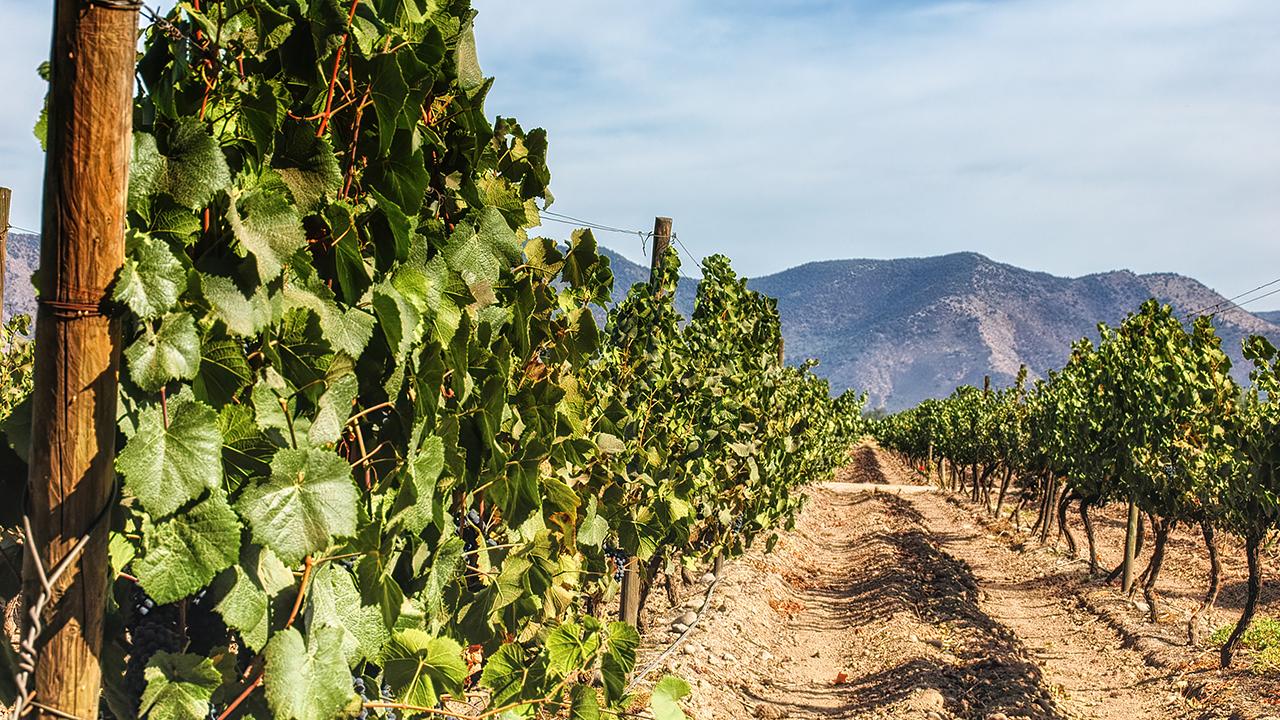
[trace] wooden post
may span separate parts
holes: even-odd
[[[1127,595],[1132,592],[1134,584],[1134,570],[1138,530],[1138,525],[1140,521],[1139,509],[1134,499],[1130,497],[1128,504],[1128,512],[1122,574],[1122,592]]]
[[[11,189],[4,187],[0,187],[0,325],[4,320],[4,307],[5,273],[7,266],[7,238],[9,227],[9,222],[11,198]]]
[[[638,627],[639,622],[641,586],[640,569],[641,564],[638,558],[632,556],[626,563],[622,580],[619,617],[621,621]]]
[[[621,592],[619,615],[621,620],[634,626],[639,626],[641,592],[642,588],[641,565],[637,559],[633,557],[628,562],[624,569]],[[662,293],[659,285],[666,251],[670,246],[673,220],[669,217],[656,217],[654,224],[650,280],[651,286],[655,292]]]
[[[650,282],[656,289],[660,278],[666,251],[670,246],[673,220],[668,217],[656,217],[654,224]]]
[[[35,560],[52,569],[85,535],[90,541],[56,584],[38,641],[33,682],[39,717],[97,718],[99,712],[104,618],[108,576],[107,546],[110,502],[113,496],[117,393],[121,335],[121,322],[108,311],[108,287],[122,265],[132,122],[132,99],[138,30],[137,6],[125,1],[55,0],[51,77],[42,223],[40,301],[36,324],[28,503],[34,541],[28,548],[24,564],[24,593],[29,608],[43,597]]]

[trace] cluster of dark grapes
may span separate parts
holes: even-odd
[[[368,703],[370,700],[366,693],[366,684],[364,678],[358,675],[353,675],[353,689],[359,696],[363,705]],[[357,716],[358,720],[367,720],[370,710],[366,707],[362,707],[360,712]]]
[[[464,552],[468,554],[466,564],[470,572],[467,577],[468,589],[472,592],[480,592],[483,588],[483,583],[476,571],[478,558],[474,552],[479,549],[479,539],[488,537],[488,529],[485,525],[481,516],[476,509],[472,508],[461,518],[457,521],[458,531],[464,542]]]
[[[180,627],[180,614],[176,605],[158,605],[140,588],[135,586],[132,591],[132,612],[127,627],[129,642],[129,653],[125,675],[125,688],[137,710],[146,685],[145,670],[150,659],[158,652],[178,653],[184,648],[184,637]]]
[[[629,559],[628,553],[606,542],[603,551],[604,555],[613,562],[613,575],[615,582],[621,582],[624,575],[625,567]]]
[[[484,527],[483,520],[477,510],[473,508],[468,510],[464,518],[458,521],[458,533],[464,539],[464,550],[469,553],[473,552],[479,548],[478,540],[485,536],[487,528]]]
[[[219,614],[215,610],[215,599],[205,590],[200,590],[188,603],[186,613],[186,636],[189,651],[197,654],[208,655],[215,648],[225,646],[231,633]]]
[[[732,532],[736,534],[741,533],[745,525],[745,515],[738,515],[732,523]]]
[[[353,689],[360,697],[362,704],[367,704],[371,701],[367,694],[367,688],[365,679],[359,675],[353,675],[352,678]],[[385,702],[391,702],[394,698],[390,686],[384,683],[380,689],[380,699]],[[394,709],[388,709],[383,715],[384,720],[397,720],[397,715]],[[356,720],[368,720],[369,714],[369,708],[363,706]]]

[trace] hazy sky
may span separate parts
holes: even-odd
[[[1273,0],[997,0],[986,2],[828,0],[649,0],[644,2],[475,0],[482,65],[497,80],[488,109],[549,130],[556,211],[626,228],[649,228],[655,214],[672,215],[677,234],[696,255],[724,251],[747,274],[759,275],[818,258],[917,256],[973,249],[1002,261],[1068,276],[1117,268],[1187,273],[1230,295],[1280,276],[1280,2]],[[43,91],[33,69],[48,52],[49,0],[0,0],[7,27],[0,48],[0,81],[9,105],[0,116],[0,182],[15,187],[14,224],[36,224],[42,158],[30,133]],[[635,259],[641,256],[638,238],[601,235],[602,240]],[[548,224],[546,233],[563,237],[568,228]],[[1280,306],[1270,297],[1251,309]]]

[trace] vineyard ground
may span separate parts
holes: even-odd
[[[758,549],[728,566],[697,626],[663,665],[693,683],[689,714],[694,720],[807,718],[964,719],[1043,718],[1280,718],[1280,683],[1238,671],[1218,672],[1211,647],[1187,648],[1183,613],[1190,611],[1203,583],[1199,548],[1189,534],[1173,545],[1169,573],[1161,583],[1171,614],[1158,626],[1143,626],[1140,613],[1087,574],[1087,565],[1053,548],[1039,548],[1002,523],[990,523],[978,508],[920,488],[911,471],[874,447],[863,446],[835,483],[814,489],[795,530],[784,534],[772,554]],[[686,608],[671,608],[655,597],[648,619],[640,664],[657,656],[677,638],[666,629]],[[1241,569],[1233,559],[1226,569],[1223,606],[1214,622],[1227,622],[1235,612]],[[686,595],[696,607],[706,586],[688,587]],[[1280,614],[1280,604],[1272,593],[1262,612]],[[1103,543],[1112,544],[1115,518],[1108,518]]]

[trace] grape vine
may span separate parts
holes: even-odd
[[[588,720],[636,706],[626,687],[640,641],[635,627],[602,619],[617,590],[617,568],[634,555],[653,571],[734,555],[794,517],[802,498],[797,488],[832,471],[862,428],[860,397],[831,398],[825,381],[779,360],[780,325],[773,301],[748,290],[723,258],[710,258],[694,315],[686,324],[672,306],[677,263],[670,257],[661,283],[634,288],[601,330],[596,319],[611,293],[613,277],[590,232],[575,232],[567,245],[527,234],[550,202],[546,133],[483,112],[491,81],[479,69],[468,0],[192,1],[147,25],[138,64],[126,258],[112,295],[126,315],[117,470],[123,484],[110,542],[112,590],[102,662],[106,711],[117,718],[361,718],[565,716]],[[652,688],[653,711],[659,720],[678,720],[687,685],[671,677]],[[22,406],[7,425],[10,445],[22,455]],[[17,456],[5,476],[26,477]]]
[[[1222,649],[1221,664],[1230,665],[1237,644],[1256,611],[1262,578],[1260,548],[1268,535],[1280,528],[1280,487],[1276,480],[1276,431],[1280,426],[1280,372],[1276,349],[1265,338],[1253,337],[1244,342],[1244,356],[1254,363],[1250,386],[1242,390],[1231,378],[1229,361],[1207,316],[1185,326],[1168,307],[1151,300],[1114,328],[1100,324],[1097,344],[1085,339],[1075,344],[1065,366],[1027,388],[1024,373],[1013,387],[993,392],[964,386],[945,399],[928,401],[884,421],[874,431],[881,442],[925,468],[930,457],[948,469],[938,468],[944,483],[990,505],[996,475],[1003,477],[993,511],[999,513],[1012,482],[1020,492],[1015,515],[1027,501],[1039,505],[1032,530],[1046,541],[1055,521],[1073,553],[1077,547],[1065,520],[1071,504],[1076,503],[1085,528],[1092,571],[1099,571],[1090,510],[1120,500],[1131,507],[1130,545],[1140,546],[1146,523],[1152,527],[1155,544],[1140,583],[1153,621],[1159,616],[1159,598],[1156,589],[1170,533],[1177,524],[1199,525],[1209,554],[1212,575],[1204,601],[1187,626],[1193,643],[1198,637],[1200,616],[1215,603],[1220,586],[1217,530],[1242,537],[1249,571],[1245,605],[1237,627]],[[1108,578],[1132,575],[1128,560]]]

